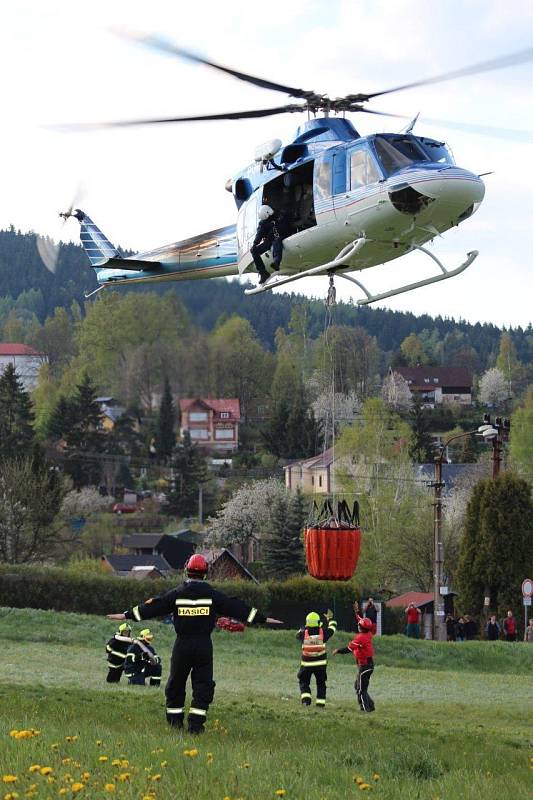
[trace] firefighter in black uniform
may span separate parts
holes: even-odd
[[[116,683],[120,682],[124,667],[127,652],[129,647],[133,641],[131,637],[131,626],[127,623],[122,623],[118,628],[117,632],[107,643],[106,647],[108,667],[107,682],[112,683]]]
[[[327,666],[327,658],[326,643],[336,631],[337,624],[329,610],[325,616],[326,626],[321,622],[320,615],[315,612],[310,612],[306,618],[305,627],[299,630],[296,636],[302,643],[302,652],[299,672],[297,676],[299,681],[302,705],[311,706],[311,696],[310,682],[314,674],[316,682],[316,706],[324,709],[326,700]]]
[[[150,630],[146,628],[141,631],[138,638],[134,639],[127,652],[124,670],[130,684],[143,685],[148,677],[150,686],[160,686],[162,669],[160,656],[158,656],[152,643],[153,639],[153,635]]]
[[[123,613],[108,615],[112,619],[135,619],[139,621],[172,614],[177,637],[172,654],[169,678],[166,687],[166,712],[168,724],[183,728],[186,683],[190,673],[192,686],[192,701],[188,717],[188,729],[190,733],[197,734],[203,731],[208,709],[213,699],[215,684],[213,680],[213,656],[211,634],[218,615],[234,617],[250,624],[254,622],[266,622],[270,624],[281,624],[278,620],[267,618],[255,609],[235,598],[231,598],[213,588],[205,580],[208,568],[206,559],[200,554],[192,555],[186,565],[187,580],[177,588]]]

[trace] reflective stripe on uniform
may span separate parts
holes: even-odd
[[[108,666],[110,669],[117,668],[123,668],[123,665],[121,664],[108,664]]]
[[[302,693],[301,694],[301,699],[309,698],[309,700],[312,696],[311,693],[304,692]]]
[[[305,661],[301,661],[301,667],[306,667],[327,666],[327,659],[323,659],[325,660]]]
[[[166,708],[166,713],[169,714],[183,714],[184,710],[184,708]]]
[[[137,606],[133,608],[132,611],[134,618],[138,621],[142,621],[142,619],[140,615],[139,608],[138,606]]]
[[[325,705],[326,702],[325,699],[316,699],[316,705]]]
[[[113,650],[109,648],[108,651],[111,654],[123,659],[127,656],[126,655],[125,653],[121,653],[117,651]]]
[[[187,599],[179,598],[175,600],[175,605],[186,605],[190,606],[201,605],[212,605],[212,598],[202,599]]]
[[[247,618],[247,622],[250,623],[252,623],[257,613],[257,609],[256,608],[252,608]]]
[[[201,716],[206,717],[207,713],[207,711],[205,710],[191,707],[189,710],[189,714],[197,715]]]
[[[134,653],[128,653],[126,657],[127,660],[135,661],[136,659],[136,657]]]

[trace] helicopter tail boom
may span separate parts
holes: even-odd
[[[84,212],[79,209],[75,209],[70,215],[76,217],[80,223],[80,237],[82,245],[90,262],[92,267],[99,268],[106,266],[110,259],[121,259],[119,252],[90,218]]]

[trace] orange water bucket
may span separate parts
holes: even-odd
[[[351,512],[344,500],[338,504],[337,513],[333,512],[332,504],[328,500],[320,510],[315,506],[317,513],[317,522],[307,527],[304,532],[304,541],[307,565],[309,574],[313,577],[322,580],[329,580],[346,581],[352,577],[356,569],[361,549],[362,533],[358,523],[358,506],[356,502]]]

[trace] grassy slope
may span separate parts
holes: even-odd
[[[329,667],[328,706],[326,711],[299,707],[296,679],[298,648],[292,633],[248,629],[245,634],[215,633],[217,692],[206,735],[196,742],[167,730],[162,713],[162,693],[156,690],[106,686],[102,644],[114,629],[104,619],[51,612],[1,609],[0,614],[0,761],[3,773],[17,774],[19,797],[32,781],[39,784],[38,797],[58,797],[58,786],[69,785],[63,780],[48,784],[43,776],[35,779],[26,773],[31,762],[53,766],[59,779],[67,771],[76,779],[85,768],[91,775],[81,793],[91,797],[103,796],[102,784],[118,771],[110,765],[111,758],[125,756],[130,762],[130,781],[116,783],[115,797],[142,797],[147,786],[155,786],[157,799],[181,796],[209,800],[274,798],[277,788],[285,788],[287,799],[355,797],[361,793],[352,779],[360,774],[374,787],[368,793],[386,800],[527,798],[532,775],[527,760],[533,753],[532,715],[533,649],[525,645],[475,643],[440,645],[394,637],[376,640],[378,666],[371,683],[378,710],[373,716],[357,713],[353,693],[354,666],[350,656],[335,658]],[[166,667],[173,634],[168,626],[153,623],[157,646]],[[19,741],[6,736],[11,728],[41,727],[41,737]],[[59,755],[76,759],[81,767],[61,764]],[[196,746],[200,754],[195,758],[184,757],[183,750]],[[64,742],[66,734],[80,736],[77,742]],[[156,770],[163,776],[160,782],[149,780]],[[109,755],[110,761],[100,765],[98,755]],[[206,752],[214,754],[212,764],[207,765]],[[349,637],[338,634],[338,646]],[[59,751],[50,748],[59,741]]]

